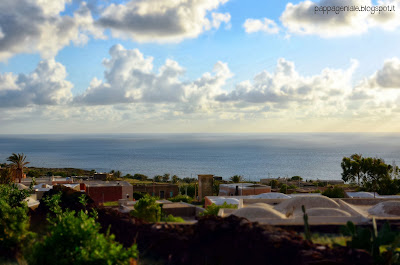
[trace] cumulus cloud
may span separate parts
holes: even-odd
[[[261,31],[264,32],[271,34],[275,34],[279,32],[279,28],[275,21],[271,20],[267,18],[262,19],[264,20],[254,19],[246,19],[245,24],[244,22],[243,26],[245,29],[246,33],[253,33]]]
[[[367,11],[363,12],[359,11],[342,11],[337,14],[333,11],[327,12],[316,12],[316,8],[328,7],[353,6],[362,6],[377,7],[369,0],[332,0],[310,1],[306,0],[297,4],[288,3],[280,18],[284,26],[292,33],[304,35],[316,35],[328,38],[362,34],[366,32],[373,27],[378,27],[390,30],[397,29],[400,25],[400,17],[399,12],[380,12],[378,10],[373,14]],[[396,11],[400,8],[398,1],[388,0],[377,1],[379,6],[395,6]]]
[[[110,29],[113,36],[123,38],[130,38],[141,42],[156,41],[160,42],[177,41],[187,38],[193,38],[205,31],[214,28],[219,28],[222,23],[228,23],[230,20],[230,14],[213,13],[211,20],[207,17],[211,11],[215,10],[222,4],[226,3],[228,0],[181,0],[175,1],[153,0],[132,0],[122,4],[111,4],[103,11],[97,23],[103,27]]]
[[[31,74],[27,75],[23,74],[15,75],[11,73],[0,74],[0,108],[15,107],[25,107],[33,105],[51,105],[64,104],[68,102],[72,99],[71,89],[73,86],[70,82],[65,80],[67,75],[65,67],[53,59],[45,60],[40,62],[35,70]]]
[[[380,69],[373,74],[368,80],[367,82],[367,86],[371,88],[391,88],[400,89],[400,62],[399,58],[395,58],[397,57],[391,59],[385,60],[384,64],[382,69]]]
[[[93,79],[89,87],[82,95],[78,95],[75,99],[76,103],[96,105],[104,105],[122,103],[142,102],[151,103],[168,103],[191,102],[198,102],[206,98],[210,98],[219,91],[231,74],[227,65],[221,62],[217,62],[214,68],[214,73],[206,73],[200,78],[191,82],[181,82],[180,77],[184,74],[185,70],[175,61],[167,59],[164,65],[159,68],[158,72],[153,71],[153,58],[144,56],[138,49],[129,50],[120,45],[114,45],[109,51],[111,58],[103,60],[103,64],[106,69],[104,76],[104,81]]]
[[[278,60],[275,72],[271,73],[264,71],[256,75],[252,81],[248,80],[239,83],[232,91],[219,94],[216,99],[222,102],[241,102],[255,104],[271,103],[276,107],[290,107],[289,103],[299,103],[304,105],[323,101],[327,103],[339,102],[347,94],[351,91],[351,80],[352,74],[358,64],[354,60],[348,70],[324,69],[319,75],[309,76],[302,76],[296,71],[294,63],[282,58]]]
[[[48,59],[53,58],[59,50],[68,45],[72,42],[76,44],[82,44],[86,43],[88,39],[88,35],[92,35],[99,39],[103,37],[101,30],[94,26],[91,12],[84,2],[83,2],[78,10],[76,10],[73,17],[65,15],[61,17],[60,13],[64,11],[65,5],[71,2],[71,0],[40,0],[36,1],[24,0],[1,0],[0,5],[0,61],[6,60],[16,54],[21,53],[26,53],[39,52],[43,58]]]

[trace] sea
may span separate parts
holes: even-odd
[[[256,181],[262,178],[301,176],[305,179],[340,180],[342,170],[340,165],[343,157],[357,153],[366,156],[383,158],[387,163],[400,165],[400,134],[388,133],[272,133],[263,134],[128,134],[36,135],[0,135],[0,163],[6,162],[7,157],[14,153],[24,153],[31,164],[27,166],[57,168],[79,168],[101,172],[108,172],[112,170],[119,170],[124,174],[142,173],[150,177],[167,173],[181,177],[197,177],[197,174],[211,174],[228,179],[234,175],[242,175],[245,180]]]

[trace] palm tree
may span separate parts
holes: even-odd
[[[230,179],[230,181],[232,181],[234,183],[238,183],[243,181],[243,177],[239,175],[235,175],[234,177],[233,175]]]
[[[25,165],[29,164],[29,162],[25,162],[26,157],[23,153],[21,154],[17,154],[14,153],[6,160],[12,163],[12,166],[15,171],[15,175],[19,180],[19,182],[20,184],[23,177],[23,170]]]
[[[119,171],[115,171],[114,173],[114,177],[117,178],[121,178],[122,174],[121,171],[117,170]]]

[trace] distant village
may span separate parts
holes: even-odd
[[[24,173],[22,178],[16,180],[19,189],[27,189],[32,188],[32,194],[27,200],[29,208],[36,208],[44,194],[58,185],[63,186],[78,192],[85,193],[93,200],[96,205],[109,207],[124,213],[128,213],[133,210],[136,202],[145,194],[157,198],[157,202],[163,205],[163,212],[181,217],[188,221],[194,221],[198,215],[211,205],[222,206],[217,215],[224,217],[233,214],[255,221],[271,224],[303,223],[301,212],[299,212],[300,202],[305,203],[311,217],[310,222],[335,223],[351,219],[357,223],[368,222],[372,217],[371,212],[365,211],[365,203],[372,208],[377,203],[395,199],[400,201],[400,196],[394,195],[381,195],[371,192],[357,192],[349,186],[340,199],[331,199],[323,196],[323,192],[331,187],[344,184],[342,180],[304,181],[298,175],[291,178],[270,178],[260,179],[260,182],[244,182],[240,176],[234,176],[228,181],[213,175],[199,175],[195,178],[186,178],[184,183],[182,179],[169,180],[169,174],[162,176],[155,177],[159,182],[145,178],[139,173],[135,179],[115,178],[114,173],[94,173],[90,176],[50,176],[33,178],[29,177]],[[277,204],[293,200],[294,206],[288,206],[280,211],[275,210]],[[190,199],[190,204],[186,199],[179,201],[180,195]],[[223,205],[233,205],[235,208],[223,208]],[[389,216],[386,214],[374,216],[380,218]],[[136,180],[140,178],[147,181]],[[5,170],[4,166],[0,171]]]
[[[123,176],[118,170],[105,173],[75,169],[54,169],[26,167],[27,163],[25,154],[14,154],[8,158],[9,164],[2,164],[0,168],[0,202],[3,206],[0,212],[5,224],[4,243],[13,245],[4,248],[0,241],[0,255],[7,255],[14,259],[23,254],[33,264],[40,264],[41,257],[54,262],[60,256],[53,253],[54,244],[46,241],[54,237],[67,237],[66,242],[76,242],[60,248],[70,248],[73,254],[77,247],[103,249],[100,245],[96,247],[90,244],[111,244],[125,253],[120,255],[112,250],[103,252],[104,259],[123,259],[120,264],[136,264],[140,252],[148,260],[142,264],[153,264],[155,255],[164,260],[159,264],[208,264],[210,259],[216,262],[223,259],[222,264],[232,264],[230,256],[222,255],[216,247],[211,250],[205,246],[229,241],[227,246],[240,244],[242,248],[259,240],[261,245],[267,244],[281,245],[283,240],[290,240],[284,244],[286,251],[294,248],[303,260],[321,261],[341,259],[348,260],[360,259],[366,264],[387,257],[389,250],[382,250],[378,255],[369,247],[388,242],[397,236],[400,217],[400,196],[392,193],[384,183],[398,184],[398,168],[386,165],[383,161],[368,158],[364,161],[378,161],[377,166],[365,163],[364,168],[380,168],[379,172],[362,170],[353,163],[348,163],[352,167],[347,167],[347,158],[343,159],[344,178],[348,178],[348,184],[341,180],[305,180],[300,176],[281,178],[264,178],[257,182],[246,182],[241,175],[232,176],[229,180],[210,174],[200,174],[193,178],[180,178],[169,174],[157,175],[153,179],[141,174]],[[314,233],[327,232],[355,251],[336,253],[339,249],[317,245],[322,239],[319,235],[312,239],[311,229]],[[251,258],[255,265],[267,255],[280,263],[283,258],[269,247],[261,251],[252,251]],[[30,243],[23,238],[31,232],[16,227],[30,227],[36,235],[33,239],[36,245],[44,254],[30,250],[24,253],[23,248],[30,249]],[[199,263],[192,263],[191,259],[198,260],[197,254],[200,247],[209,249]],[[339,225],[351,236],[351,241],[343,241],[343,236],[337,234]],[[90,233],[90,236],[80,239],[69,237],[70,233]],[[370,229],[365,227],[373,227],[376,234],[388,241],[377,242]],[[68,262],[78,257],[87,258],[85,252],[64,258]],[[367,178],[379,173],[381,178],[369,183]],[[247,259],[245,255],[235,252],[236,259]],[[304,249],[311,246],[313,255],[307,255]],[[359,248],[371,251],[364,255],[357,252]],[[395,224],[393,232],[387,224],[388,220]],[[300,233],[300,237],[285,231],[294,230]],[[289,259],[280,264],[293,264],[294,260]],[[111,231],[117,241],[105,235]],[[360,179],[364,182],[362,187],[354,182]],[[105,237],[100,243],[92,238]],[[237,239],[230,238],[238,233],[242,234]],[[83,246],[82,240],[87,240],[89,245]],[[358,238],[361,234],[365,237],[361,242]],[[354,233],[356,225],[360,234]],[[303,240],[313,245],[303,245]],[[265,228],[267,224],[277,228]],[[122,244],[129,248],[122,248],[117,245]],[[193,236],[195,241],[188,241]]]

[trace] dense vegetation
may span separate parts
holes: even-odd
[[[163,205],[156,202],[157,198],[146,194],[135,204],[135,210],[131,211],[131,215],[136,218],[143,220],[147,222],[158,222],[162,221],[169,222],[183,222],[184,220],[179,217],[175,217],[171,215],[165,215],[162,210]]]
[[[354,154],[349,157],[345,157],[342,159],[341,166],[343,171],[342,176],[343,181],[348,182],[357,182],[361,190],[377,192],[382,195],[396,194],[400,192],[400,179],[397,178],[399,174],[399,168],[395,165],[386,164],[384,160],[380,158],[363,157],[361,154]]]
[[[209,215],[217,216],[219,211],[219,209],[226,208],[231,208],[236,209],[237,207],[237,205],[229,204],[226,202],[225,201],[222,205],[218,205],[214,204],[214,203],[208,206],[204,212],[200,213],[200,216],[211,216]]]
[[[30,194],[29,190],[19,190],[15,184],[1,184],[0,189],[0,256],[4,258],[0,262],[7,262],[16,258],[20,261],[26,260],[31,264],[130,264],[139,256],[135,245],[127,249],[115,241],[113,235],[100,233],[100,226],[96,220],[96,210],[89,214],[88,210],[84,210],[87,204],[85,195],[77,196],[72,196],[64,190],[55,193],[46,193],[41,202],[41,209],[49,209],[52,214],[48,216],[43,233],[35,233],[31,231],[27,205],[24,200]],[[81,210],[77,211],[69,209],[76,207],[76,200],[81,201]],[[76,191],[74,195],[80,195]]]

